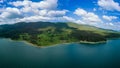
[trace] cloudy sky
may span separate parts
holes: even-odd
[[[84,24],[93,25],[99,27],[110,29],[116,30],[120,30],[120,0],[0,0],[0,24],[11,24],[19,22],[34,22],[38,21],[61,22],[72,22],[80,24]]]

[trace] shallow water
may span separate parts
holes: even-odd
[[[0,39],[0,68],[120,68],[120,39],[116,39],[110,40],[105,44],[88,45],[86,44],[74,44],[76,43],[68,44],[62,44],[60,45],[41,48],[32,46],[29,44],[22,42],[10,41],[12,40],[6,39]]]

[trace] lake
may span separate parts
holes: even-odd
[[[78,44],[74,43],[70,44],[62,44],[55,46],[45,47],[41,48],[34,46],[31,45],[21,41],[14,41],[7,39],[0,39],[0,68],[120,68],[120,39],[118,39],[108,40],[106,44],[98,44],[94,45],[82,44]]]

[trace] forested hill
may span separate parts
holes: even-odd
[[[92,42],[98,42],[105,41],[109,38],[116,38],[120,37],[120,33],[114,31],[102,29],[90,26],[84,25],[80,25],[73,23],[62,23],[58,22],[60,23],[43,22],[31,22],[29,23],[22,22],[18,23],[10,25],[1,25],[0,28],[0,37],[3,38],[10,38],[14,40],[24,40],[33,44],[40,46],[44,46],[58,44],[64,43],[77,42],[83,41]]]

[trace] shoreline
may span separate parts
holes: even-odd
[[[104,41],[94,42],[83,41],[78,42],[81,44],[88,44],[93,45],[97,44],[106,43],[108,41]]]
[[[64,43],[60,43],[51,45],[41,46],[39,46],[30,42],[23,40],[14,40],[10,38],[0,38],[3,39],[7,39],[11,41],[22,42],[35,47],[43,48],[46,47],[44,48],[49,47],[56,46],[62,44],[69,44],[73,43],[82,44],[88,44],[92,45],[105,43],[109,40],[111,39],[107,39],[107,41],[102,41],[94,42],[84,41],[74,42],[70,42],[66,43],[68,42]]]
[[[14,40],[10,38],[0,38],[1,39],[8,39],[9,41],[22,42],[26,44],[30,45],[34,47],[41,48],[52,47],[63,44],[65,45],[66,44],[76,43],[79,44],[87,44],[91,45],[100,44],[104,44],[108,42],[108,41],[114,39],[112,40],[116,39],[120,39],[120,38],[109,38],[105,41],[92,42],[86,41],[73,42],[67,42],[69,43],[65,42],[67,43],[61,43],[50,45],[43,46],[39,46],[30,42],[23,40]]]
[[[106,41],[93,42],[84,41],[76,42],[70,42],[66,43],[68,42],[64,43],[60,43],[51,45],[41,46],[39,46],[35,44],[25,41],[26,40],[20,41],[18,39],[18,42],[22,42],[28,44],[32,46],[41,48],[52,47],[63,44],[65,45],[66,44],[76,43],[79,44],[88,44],[92,45],[105,43],[108,41]],[[15,40],[10,39],[13,41]]]

